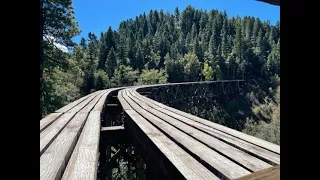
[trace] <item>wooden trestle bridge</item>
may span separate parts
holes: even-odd
[[[239,80],[228,81],[182,83],[114,88],[94,92],[73,102],[50,114],[40,121],[40,179],[46,180],[61,179],[67,180],[72,179],[110,179],[110,169],[114,160],[122,153],[139,153],[146,164],[146,179],[170,179],[174,180],[187,179],[280,179],[280,146],[243,133],[176,109],[168,106],[169,102],[188,99],[215,98],[222,94],[238,93],[246,82]]]

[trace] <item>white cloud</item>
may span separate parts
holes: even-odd
[[[61,44],[56,42],[56,39],[52,36],[44,36],[44,40],[48,41],[53,42],[53,43],[56,47],[62,51],[67,53],[68,52],[69,52],[67,47]]]

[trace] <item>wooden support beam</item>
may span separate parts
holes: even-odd
[[[106,104],[106,109],[105,109],[108,114],[118,114],[122,112],[123,110],[121,106],[119,104],[115,103],[108,103],[110,104]]]
[[[185,172],[193,177],[197,176],[199,180],[200,178],[209,179],[218,179],[208,170],[203,167],[197,162],[185,153],[181,151],[182,149],[179,149],[179,147],[172,143],[168,142],[170,140],[165,138],[158,130],[146,121],[144,120],[137,114],[131,110],[127,110],[126,113],[125,125],[126,129],[129,134],[128,138],[131,138],[131,142],[133,142],[134,146],[138,148],[140,153],[144,160],[148,157],[154,159],[155,165],[161,169],[161,171],[169,178],[164,178],[170,180],[180,180],[185,179]],[[161,143],[161,140],[166,143],[161,144],[160,146],[153,143],[154,138],[157,138],[157,143]],[[161,149],[158,148],[167,148],[165,152],[166,154],[161,153]],[[145,132],[154,134],[152,136],[148,136]],[[171,160],[173,156],[176,160],[172,161]],[[139,125],[144,128],[142,130]],[[174,164],[179,163],[179,166]],[[179,153],[181,152],[181,156]],[[187,162],[189,163],[182,163]]]
[[[147,96],[153,94],[149,91],[139,91],[138,93],[144,96]]]
[[[122,126],[111,126],[109,127],[102,127],[101,130],[101,138],[103,141],[103,143],[110,145],[121,144],[125,143],[127,138],[126,139],[125,128]]]
[[[116,107],[120,105],[117,104],[106,104],[107,107]]]
[[[112,126],[108,127],[103,127],[101,128],[101,132],[104,131],[123,131],[125,128],[122,126]]]

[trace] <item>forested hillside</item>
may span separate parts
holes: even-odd
[[[246,92],[259,100],[257,104],[251,103],[254,122],[251,117],[247,117],[246,133],[257,134],[257,129],[250,128],[255,123],[259,122],[259,128],[266,126],[260,123],[260,119],[267,122],[272,119],[271,110],[267,111],[269,115],[263,112],[267,107],[280,106],[280,101],[272,104],[270,100],[276,94],[267,92],[274,82],[272,79],[277,79],[280,86],[280,22],[272,25],[267,21],[262,22],[259,18],[249,17],[228,17],[226,12],[221,12],[217,10],[201,10],[188,6],[183,10],[175,9],[174,13],[154,10],[141,14],[132,19],[122,21],[117,30],[110,28],[100,34],[89,33],[87,37],[83,37],[79,44],[71,42],[71,38],[79,33],[76,23],[73,18],[74,13],[70,1],[65,2],[60,6],[55,6],[48,2],[43,5],[44,12],[50,17],[46,19],[43,28],[42,42],[44,51],[40,65],[40,77],[41,90],[40,95],[41,107],[40,118],[82,96],[94,91],[112,87],[173,82],[238,79],[254,79],[265,84],[267,90],[259,89],[259,83],[251,86],[257,88],[262,92],[252,91]],[[70,48],[69,52],[63,52],[57,46],[58,42]],[[280,92],[280,87],[271,87],[272,92]],[[69,12],[55,15],[52,10]],[[55,37],[57,43],[50,42],[50,37]]]

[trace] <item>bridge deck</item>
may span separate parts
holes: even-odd
[[[133,129],[133,131],[141,131],[141,134],[145,134],[151,143],[153,143],[157,148],[180,174],[182,179],[207,179],[206,176],[210,174],[216,177],[224,179],[233,179],[243,177],[248,175],[280,164],[280,146],[268,142],[206,120],[164,105],[158,102],[141,95],[135,90],[138,88],[130,88],[119,91],[118,98],[126,113],[131,118],[127,118],[128,129]],[[147,140],[140,142],[147,145]],[[183,163],[176,163],[178,161]]]
[[[181,111],[170,107],[139,94],[137,90],[145,86],[127,88],[119,91],[117,97],[123,109],[125,120],[125,130],[130,134],[134,144],[140,149],[146,161],[155,163],[161,170],[167,179],[248,179],[266,176],[279,178],[280,152],[280,146],[268,142]],[[40,120],[40,179],[96,179],[98,166],[101,120],[106,102],[109,97],[113,97],[114,91],[122,88],[116,88],[94,92],[71,103]]]
[[[40,179],[46,179],[44,180],[55,179],[96,179],[98,160],[99,155],[98,152],[100,133],[100,117],[106,98],[113,89],[108,89],[92,93],[75,101],[47,116],[40,121]]]

